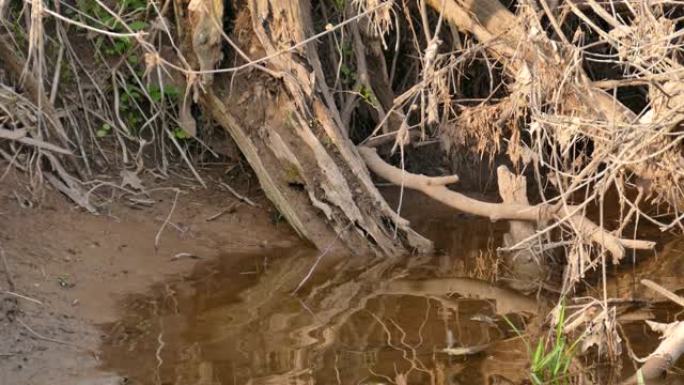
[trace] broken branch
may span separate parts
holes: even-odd
[[[676,321],[668,324],[649,321],[645,322],[650,326],[652,330],[661,333],[663,337],[662,341],[651,355],[649,355],[644,364],[636,373],[622,384],[631,384],[640,382],[639,376],[643,380],[649,380],[661,377],[679,358],[684,352],[684,321]],[[641,283],[681,306],[684,307],[684,299],[652,281],[643,278]]]
[[[603,246],[612,254],[614,263],[620,262],[625,253],[624,248],[628,247],[636,249],[651,249],[655,246],[654,242],[638,240],[626,240],[618,238],[580,214],[574,212],[577,207],[569,206],[564,207],[546,204],[528,205],[516,203],[491,203],[474,199],[445,187],[444,178],[451,178],[458,181],[457,176],[436,178],[423,175],[412,174],[386,163],[377,153],[375,149],[361,146],[357,148],[370,170],[393,184],[420,191],[432,198],[458,210],[469,214],[486,217],[493,221],[502,220],[516,220],[542,223],[552,221],[561,223],[566,221],[582,235],[588,239]]]

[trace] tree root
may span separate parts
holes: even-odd
[[[584,133],[600,148],[616,157],[631,155],[631,159],[644,159],[648,161],[623,161],[621,165],[645,181],[659,197],[678,209],[684,208],[684,198],[678,197],[679,176],[676,172],[684,162],[678,146],[671,146],[665,135],[646,136],[645,130],[635,130],[636,134],[616,146],[614,142],[605,143],[599,125],[603,122],[614,124],[634,125],[639,120],[632,111],[609,93],[593,85],[584,71],[579,69],[572,74],[574,86],[562,94],[564,115],[584,117],[589,122]],[[564,52],[556,43],[545,37],[535,36],[531,38],[524,19],[513,14],[499,0],[428,0],[427,3],[443,16],[447,21],[463,32],[469,32],[485,45],[489,53],[504,63],[508,73],[519,81],[521,88],[529,87],[530,82],[523,73],[533,72],[535,79],[542,79],[540,91],[550,97],[558,92],[558,70],[570,65],[562,59]],[[682,81],[677,80],[660,86],[653,84],[661,94],[654,99],[667,99],[660,107],[658,103],[645,115],[651,118],[669,116],[660,122],[666,127],[674,127],[681,118],[677,111],[681,97],[671,101]],[[681,67],[675,66],[670,73],[681,73]],[[629,29],[626,25],[618,23],[616,29]],[[659,91],[669,85],[668,93]],[[593,7],[595,11],[600,12],[599,7]],[[633,153],[624,153],[627,148]]]
[[[52,136],[51,140],[58,140],[61,146],[55,144],[48,140],[30,136],[35,130],[20,131],[0,129],[0,139],[14,140],[20,143],[34,147],[47,161],[53,171],[45,173],[46,180],[56,189],[64,194],[77,204],[92,213],[97,213],[96,209],[90,202],[87,194],[70,173],[75,173],[79,178],[83,178],[82,168],[77,159],[69,149],[71,145],[66,129],[62,124],[55,108],[41,88],[39,79],[37,79],[30,73],[23,74],[24,64],[9,41],[0,36],[0,65],[13,77],[18,80],[23,78],[22,84],[28,99],[45,118],[47,131]],[[65,169],[63,164],[66,160],[71,166],[70,172]]]
[[[496,301],[496,314],[503,315],[514,313],[520,313],[537,314],[541,304],[533,298],[524,295],[512,290],[495,286],[485,281],[468,278],[435,278],[433,279],[414,280],[404,279],[393,280],[382,284],[380,288],[374,293],[378,295],[407,295],[433,297],[440,297],[455,294],[468,298]]]
[[[369,169],[393,184],[420,191],[434,199],[458,210],[469,214],[486,217],[493,221],[502,220],[530,221],[542,224],[550,222],[559,222],[566,223],[574,228],[583,239],[590,240],[602,246],[612,254],[614,264],[618,262],[625,256],[625,247],[646,250],[655,248],[655,243],[650,241],[621,239],[615,236],[578,213],[576,207],[544,204],[528,205],[517,203],[493,203],[477,200],[449,189],[445,186],[458,180],[457,176],[435,178],[422,175],[412,174],[390,165],[380,158],[375,149],[366,147],[359,147],[359,152],[368,165]]]
[[[647,323],[653,331],[659,332],[663,335],[663,339],[654,352],[650,354],[638,372],[623,383],[623,385],[638,383],[648,380],[656,379],[662,377],[684,352],[684,321],[678,321],[668,324],[652,322],[647,320]],[[684,299],[659,285],[649,280],[644,279],[640,282],[681,306],[684,306]]]

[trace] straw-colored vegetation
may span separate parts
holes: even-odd
[[[6,169],[15,168],[27,175],[29,200],[38,201],[47,185],[61,192],[79,206],[96,214],[112,199],[146,197],[145,177],[166,178],[178,169],[189,171],[197,184],[207,184],[199,165],[229,155],[218,150],[223,142],[236,145],[278,211],[300,235],[322,250],[384,256],[432,252],[432,242],[414,231],[397,208],[388,206],[370,176],[421,192],[462,212],[512,224],[501,253],[512,271],[527,280],[545,281],[550,257],[562,255],[563,282],[558,292],[571,297],[577,283],[592,271],[604,276],[608,264],[628,263],[637,252],[648,253],[656,244],[640,236],[640,224],[648,223],[667,233],[682,229],[684,162],[681,124],[683,119],[682,4],[668,1],[574,0],[563,1],[435,0],[278,0],[42,1],[0,0],[0,155]],[[555,381],[570,368],[574,355],[584,353],[564,332],[591,339],[601,352],[615,352],[616,312],[605,295],[582,306],[576,312],[555,317],[555,337],[532,348],[532,378],[538,382]],[[408,160],[415,152],[434,159],[455,159],[470,153],[490,164],[506,165],[498,170],[500,199],[471,198],[459,188],[458,167],[447,173]],[[681,324],[664,329],[671,348],[658,354],[681,355]]]

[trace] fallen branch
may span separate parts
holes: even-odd
[[[666,298],[667,298],[680,306],[684,308],[684,298],[681,297],[650,280],[646,279],[642,279],[641,282],[643,285],[657,292]]]
[[[684,321],[676,321],[668,324],[649,321],[645,322],[650,326],[652,330],[661,333],[663,339],[654,352],[649,355],[645,362],[635,375],[626,380],[623,384],[641,383],[645,380],[650,380],[662,377],[667,371],[679,358],[684,352]],[[640,282],[681,306],[684,307],[684,299],[650,280],[645,279]]]
[[[68,150],[48,142],[32,138],[27,136],[27,130],[19,130],[13,131],[0,128],[0,139],[4,139],[16,141],[23,144],[55,152],[66,155],[73,155],[71,151]]]
[[[614,263],[619,262],[624,256],[626,247],[637,249],[652,249],[656,246],[654,242],[639,240],[629,240],[618,238],[580,214],[574,213],[578,207],[543,204],[529,205],[517,203],[493,203],[477,200],[449,189],[444,185],[458,181],[457,176],[435,178],[406,172],[387,163],[379,157],[375,149],[366,147],[359,147],[358,151],[364,159],[370,170],[393,184],[420,191],[432,198],[458,210],[469,214],[486,217],[493,221],[502,220],[515,220],[542,223],[551,222],[567,222],[586,239],[590,240],[604,247],[612,254]]]
[[[514,248],[518,245],[522,245],[522,249],[510,250],[503,254],[503,260],[509,275],[508,285],[517,290],[524,291],[537,290],[540,282],[544,280],[546,273],[544,267],[544,253],[535,251],[528,240],[535,239],[537,235],[535,225],[528,221],[509,221],[509,231],[503,235],[503,245],[508,248]],[[509,203],[529,205],[527,194],[526,177],[512,173],[505,165],[497,168],[498,191],[504,203]]]
[[[593,140],[597,147],[605,147],[619,157],[629,156],[632,160],[619,164],[649,182],[650,187],[674,207],[681,208],[684,202],[678,190],[680,175],[674,171],[680,169],[684,159],[676,146],[667,146],[673,142],[666,140],[667,135],[657,134],[647,138],[644,129],[618,145],[612,142],[605,144],[605,134],[597,126],[599,121],[616,124],[634,125],[637,120],[636,115],[626,106],[596,85],[591,82],[583,69],[574,70],[574,84],[560,95],[558,79],[563,76],[558,70],[574,65],[563,60],[566,48],[547,38],[534,33],[534,27],[527,28],[527,20],[510,12],[499,0],[427,0],[429,5],[460,31],[469,33],[486,46],[487,51],[502,62],[508,73],[519,81],[526,77],[520,75],[530,71],[535,71],[535,79],[540,79],[543,95],[538,97],[563,97],[566,115],[583,116],[593,121],[594,125],[587,128],[583,134]],[[667,116],[678,117],[679,120],[667,119],[650,120],[673,128],[681,118],[677,113],[679,103],[671,96],[680,94],[677,88],[681,82],[676,78],[672,83],[661,111],[654,107],[643,115],[653,118]],[[674,65],[666,75],[669,81],[681,68]],[[569,3],[574,12],[579,11],[574,3]],[[627,29],[627,26],[618,23],[617,27]],[[605,32],[603,38],[613,41]],[[608,13],[602,13],[603,17],[609,17]],[[600,10],[592,6],[593,11]]]
[[[239,200],[244,202],[253,207],[257,207],[258,205],[252,201],[252,200],[245,196],[238,193],[236,190],[226,183],[220,181],[220,185],[225,188]]]

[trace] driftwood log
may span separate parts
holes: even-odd
[[[361,147],[358,151],[364,158],[370,170],[393,184],[420,191],[434,199],[465,213],[485,217],[493,221],[502,220],[525,221],[536,223],[551,223],[559,221],[565,222],[572,226],[583,235],[586,239],[606,248],[612,255],[614,261],[618,262],[624,257],[625,248],[644,249],[651,249],[655,246],[655,242],[618,238],[595,224],[590,220],[578,213],[573,206],[569,206],[542,204],[532,205],[521,203],[494,203],[477,200],[449,189],[445,186],[458,180],[457,176],[435,178],[422,175],[412,174],[386,163],[373,148]]]
[[[662,378],[684,353],[684,321],[678,321],[668,324],[646,321],[653,331],[662,334],[662,341],[654,351],[648,357],[637,373],[624,382],[623,385],[642,383],[640,382]],[[641,283],[651,289],[671,300],[680,306],[684,307],[684,298],[680,297],[652,281],[644,279]]]

